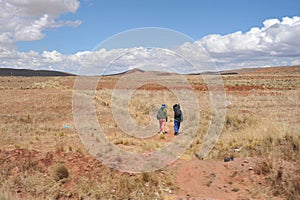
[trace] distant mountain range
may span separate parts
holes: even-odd
[[[264,73],[268,74],[281,73],[300,73],[300,66],[284,66],[282,67],[275,67],[253,68],[246,68],[230,70],[226,70],[217,72],[209,71],[199,73],[187,74],[185,75],[210,75],[217,74],[224,75],[245,74],[260,74]],[[48,70],[38,70],[22,69],[4,68],[0,68],[0,76],[23,76],[27,77],[40,76],[77,76],[74,74],[64,72]],[[138,73],[143,73],[147,71],[135,68],[130,70],[119,73],[107,75],[104,76],[110,76],[127,74]],[[148,71],[146,72],[151,72],[157,74],[155,75],[160,75],[164,76],[167,75],[173,75],[177,73],[166,72],[160,71]]]
[[[276,66],[272,67],[268,67],[252,68],[243,68],[237,69],[227,70],[216,72],[214,72],[208,71],[195,74],[189,74],[192,75],[205,75],[216,74],[225,75],[244,74],[267,74],[286,73],[300,73],[300,66]]]
[[[40,76],[75,76],[74,74],[57,71],[45,70],[38,70],[22,69],[4,68],[0,68],[0,76],[23,76],[27,77]]]
[[[253,68],[245,68],[229,70],[217,71],[204,71],[199,73],[195,73],[185,74],[186,75],[213,75],[217,74],[222,75],[226,75],[245,74],[260,74],[267,73],[265,74],[284,73],[300,73],[300,66],[277,66],[273,67],[269,67]],[[139,69],[135,68],[130,70],[112,75],[119,75],[137,73],[143,73],[146,71]],[[156,74],[157,75],[173,75],[177,73],[158,71],[148,71],[146,72],[151,72]]]
[[[122,72],[113,74],[105,75],[106,76],[114,76],[126,74],[144,73],[146,72],[147,73],[151,73],[157,75],[162,75],[160,76],[167,75],[175,75],[178,73],[171,72],[159,71],[155,71],[151,70],[147,71],[141,69],[135,68]]]

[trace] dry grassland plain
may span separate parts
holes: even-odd
[[[226,114],[221,135],[213,149],[204,160],[199,160],[195,155],[201,148],[203,140],[215,111],[212,109],[207,87],[200,75],[186,75],[185,77],[191,84],[200,104],[200,110],[187,110],[183,107],[183,112],[199,112],[200,116],[195,137],[189,147],[177,161],[157,171],[133,174],[109,168],[91,156],[83,144],[75,128],[72,110],[73,87],[76,77],[0,77],[0,199],[176,199],[180,198],[213,199],[300,199],[300,191],[300,67],[281,67],[277,68],[268,68],[222,76],[226,98]],[[128,104],[128,109],[133,120],[140,126],[146,126],[149,120],[156,112],[162,102],[166,104],[169,117],[167,124],[168,133],[164,135],[156,134],[152,137],[145,139],[135,138],[124,133],[113,119],[111,98],[114,87],[121,75],[101,77],[95,92],[94,101],[98,119],[105,134],[111,143],[124,150],[140,153],[154,151],[170,142],[174,139],[173,130],[172,105],[179,100],[168,88],[153,84],[145,85],[134,92]],[[182,131],[189,131],[188,122],[182,121]],[[234,156],[234,161],[225,163],[223,158]],[[165,78],[172,80],[172,75],[164,74]],[[158,133],[156,128],[152,133]],[[186,88],[177,88],[178,91]]]

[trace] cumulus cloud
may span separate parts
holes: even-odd
[[[220,67],[228,68],[239,67],[254,67],[258,66],[287,65],[294,63],[299,63],[295,60],[299,60],[300,52],[300,43],[299,39],[300,31],[300,17],[296,16],[291,18],[285,16],[281,21],[277,19],[270,19],[263,21],[263,28],[254,27],[244,34],[240,31],[226,35],[209,35],[195,42],[193,45],[202,45]]]
[[[283,55],[287,55],[291,52],[285,51],[287,46],[289,50],[290,49],[297,50],[298,54],[300,51],[298,48],[299,40],[296,36],[299,35],[300,27],[300,17],[294,17],[292,18],[284,17],[281,22],[277,19],[269,19],[263,22],[264,27],[260,28],[254,27],[249,32],[243,33],[240,31],[223,36],[219,35],[209,35],[196,42],[200,42],[208,52],[213,53],[239,52],[256,51],[262,52],[275,51]]]
[[[38,40],[44,37],[43,31],[46,29],[55,28],[63,26],[76,26],[80,24],[80,21],[56,21],[56,19],[60,14],[69,12],[74,13],[79,7],[80,3],[76,0],[53,0],[49,1],[33,0],[2,0],[0,3],[0,44],[9,48],[13,44],[18,41],[27,41]]]

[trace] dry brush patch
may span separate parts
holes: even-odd
[[[1,197],[11,199],[19,198],[32,199],[43,199],[47,198],[60,199],[125,199],[129,198],[148,199],[160,198],[165,191],[176,190],[174,179],[174,172],[163,170],[156,172],[136,174],[123,173],[106,167],[94,158],[77,153],[61,153],[49,152],[45,155],[35,151],[31,151],[23,149],[17,149],[12,151],[0,151],[1,161],[0,190],[4,192]]]
[[[67,142],[73,140],[73,142],[69,142],[69,144],[75,144],[74,140],[80,144],[80,141],[73,128],[72,118],[72,109],[71,105],[72,97],[72,93],[70,90],[63,88],[54,88],[48,87],[41,89],[31,89],[25,90],[21,89],[22,85],[29,85],[36,82],[43,83],[43,81],[47,83],[52,80],[67,85],[70,80],[69,78],[64,79],[62,78],[41,78],[31,77],[33,78],[14,77],[12,81],[12,89],[7,91],[1,91],[1,102],[0,106],[2,111],[0,115],[0,134],[3,139],[0,143],[3,149],[4,148],[12,149],[10,148],[20,147],[29,149],[33,149],[37,148],[47,151],[57,148],[58,136],[65,132]],[[72,128],[68,130],[63,127],[69,124]],[[42,148],[38,148],[38,144],[42,146]],[[73,149],[77,148],[75,145]]]
[[[297,175],[300,171],[300,153],[299,149],[300,145],[300,136],[292,134],[286,134],[280,141],[278,145],[270,147],[269,154],[263,155],[260,161],[257,162],[254,171],[258,174],[264,176],[266,180],[270,186],[270,192],[275,196],[282,196],[287,199],[300,199],[300,179]]]

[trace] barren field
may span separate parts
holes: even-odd
[[[192,86],[176,83],[176,74],[155,74],[171,85],[167,87],[157,84],[145,84],[134,91],[128,103],[128,110],[133,121],[140,127],[146,127],[151,119],[155,118],[156,112],[162,103],[166,103],[169,117],[166,135],[158,134],[158,121],[156,129],[146,130],[154,133],[151,137],[140,138],[124,133],[115,120],[112,110],[112,98],[117,82],[125,75],[105,76],[100,78],[93,96],[95,110],[99,124],[110,143],[125,151],[143,154],[155,151],[177,140],[173,132],[173,116],[172,105],[179,102],[173,90],[181,94],[192,91],[196,96],[200,106],[197,110],[182,108],[184,116],[193,116],[194,112],[200,115],[199,121],[183,120],[181,130],[183,136],[195,131],[195,136],[182,155],[169,165],[151,172],[131,173],[122,171],[109,167],[91,155],[76,130],[73,113],[72,101],[76,77],[22,77],[6,76],[0,77],[0,138],[0,199],[204,199],[300,199],[300,66],[237,71],[239,74],[222,75],[226,100],[226,115],[222,123],[222,132],[213,148],[204,159],[199,159],[198,153],[201,148],[209,126],[215,122],[211,119],[216,113],[211,102],[209,89],[201,75],[188,75],[182,76]],[[124,91],[142,81],[141,77],[144,72],[133,72],[131,78],[119,90]],[[86,134],[97,141],[103,140],[94,130],[87,130]],[[232,161],[224,162],[226,157],[232,157]]]

